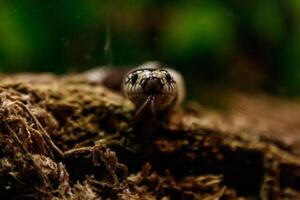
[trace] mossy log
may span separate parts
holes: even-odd
[[[297,143],[289,144],[280,139],[280,134],[272,137],[272,131],[261,132],[256,123],[245,124],[247,116],[241,116],[234,112],[230,114],[205,109],[197,103],[189,103],[183,108],[158,121],[151,116],[145,116],[138,119],[134,116],[135,109],[134,105],[117,92],[111,90],[99,84],[91,83],[79,74],[75,76],[57,76],[49,74],[20,74],[1,77],[0,94],[0,199],[164,199],[203,199],[207,200],[224,199],[300,199],[300,161]],[[270,126],[269,119],[260,118],[260,122]],[[300,136],[294,134],[289,137],[291,142]],[[290,131],[288,127],[281,128],[282,133]],[[287,110],[295,108],[287,106]]]

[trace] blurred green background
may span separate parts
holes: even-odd
[[[10,73],[24,71],[48,71],[58,73],[65,73],[85,70],[96,66],[110,64],[117,66],[126,65],[134,66],[149,60],[159,60],[179,70],[185,76],[190,96],[201,93],[201,98],[205,100],[208,89],[210,94],[207,100],[211,99],[211,93],[217,93],[228,88],[236,88],[250,91],[259,89],[274,94],[288,96],[300,95],[300,0],[207,0],[203,1],[175,0],[160,1],[156,0],[103,1],[95,0],[46,0],[42,1],[34,0],[0,0],[0,73]]]

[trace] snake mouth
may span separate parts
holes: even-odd
[[[174,95],[174,92],[172,91],[165,91],[149,92],[141,91],[139,92],[128,92],[127,95],[130,96],[141,96],[139,97],[144,96],[165,96]]]
[[[152,77],[148,79],[144,79],[142,82],[141,86],[144,92],[149,95],[154,94],[162,93],[160,92],[162,91],[164,86],[163,81],[161,78],[153,77]]]

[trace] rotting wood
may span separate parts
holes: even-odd
[[[20,76],[3,77],[0,87],[0,186],[1,199],[25,198],[36,199],[82,199],[148,199],[248,199],[252,198],[271,199],[299,199],[300,165],[299,156],[293,150],[279,144],[277,140],[255,134],[251,126],[241,129],[221,114],[201,108],[197,103],[190,104],[184,108],[175,112],[161,124],[143,117],[138,123],[134,123],[134,106],[121,95],[97,84],[87,82],[80,76],[62,76],[28,75],[25,83],[16,83]]]

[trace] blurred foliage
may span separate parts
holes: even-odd
[[[159,60],[179,70],[185,75],[188,86],[198,86],[189,88],[191,97],[209,87],[211,93],[217,93],[225,88],[240,88],[244,90],[262,89],[269,92],[284,95],[300,95],[300,0],[286,0],[213,0],[191,1],[175,0],[171,1],[147,0],[110,1],[58,0],[54,1],[46,0],[42,1],[32,0],[0,0],[0,72],[35,71],[51,71],[57,73],[62,73],[85,70],[98,65],[112,64],[117,66],[136,65],[149,60]],[[203,91],[200,98],[205,99],[206,95]]]

